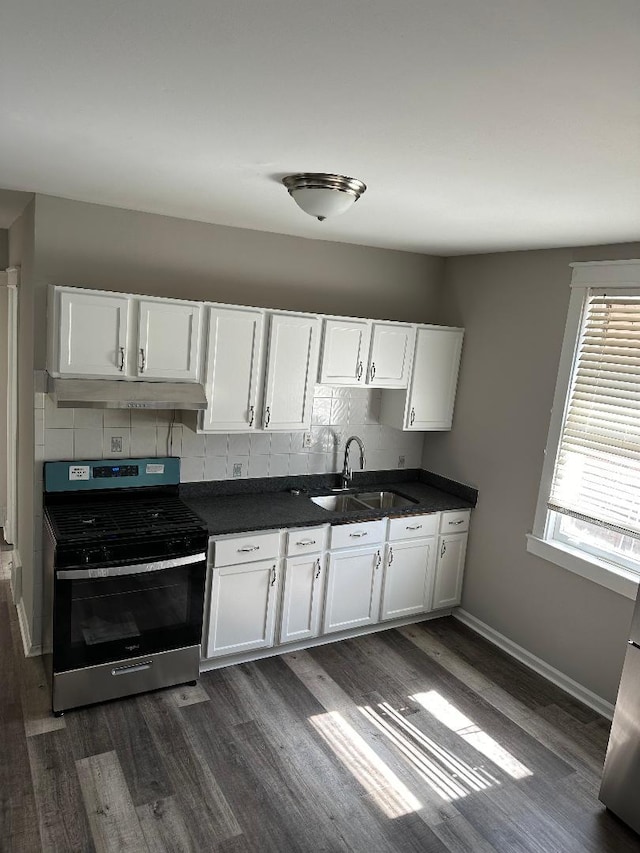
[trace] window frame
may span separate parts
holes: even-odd
[[[547,508],[556,459],[568,402],[570,384],[578,351],[580,331],[586,303],[589,296],[603,290],[610,294],[635,292],[640,296],[640,260],[572,263],[571,293],[557,377],[548,435],[532,533],[527,535],[527,551],[603,586],[628,598],[635,599],[640,581],[640,573],[603,557],[553,538],[557,514]]]

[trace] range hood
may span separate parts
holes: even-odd
[[[207,406],[206,395],[202,384],[187,382],[160,382],[89,379],[60,379],[48,376],[48,391],[53,397],[59,408],[149,409],[204,410]]]

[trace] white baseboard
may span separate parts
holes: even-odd
[[[31,638],[28,621],[24,605],[24,601],[21,597],[16,606],[20,631],[22,639],[25,657],[31,657],[40,656],[43,650],[41,645],[33,645]]]
[[[453,616],[471,629],[508,654],[606,718],[612,719],[614,707],[612,704],[519,645],[463,609],[459,608],[453,611]]]

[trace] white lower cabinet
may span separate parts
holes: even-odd
[[[380,620],[396,619],[425,612],[430,609],[434,573],[435,551],[435,536],[425,539],[391,542],[386,545],[384,577]]]
[[[274,642],[276,608],[280,579],[280,559],[272,559],[213,568],[210,618],[206,653],[208,658],[239,653],[273,646]]]
[[[323,634],[347,630],[379,622],[380,596],[382,580],[382,544],[363,548],[347,549],[330,554],[329,561],[323,627]]]
[[[324,574],[325,556],[320,554],[289,557],[285,562],[279,643],[288,643],[317,637],[320,631],[320,624],[324,583]]]
[[[434,590],[432,605],[432,609],[438,609],[456,606],[460,604],[468,533],[463,533],[443,535],[438,538],[438,550],[436,562]]]

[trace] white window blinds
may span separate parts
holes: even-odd
[[[640,537],[640,297],[624,296],[617,297],[591,296],[587,302],[548,505],[551,510],[576,517],[631,536]]]

